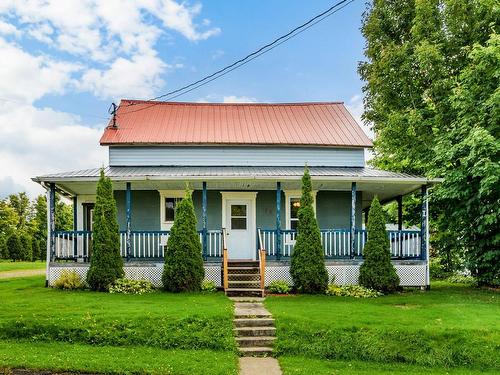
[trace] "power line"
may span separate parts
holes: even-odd
[[[156,101],[163,98],[170,97],[165,100],[171,100],[177,97],[185,94],[213,81],[246,64],[265,53],[270,51],[294,37],[300,34],[316,24],[336,13],[356,0],[341,0],[326,10],[317,15],[271,42],[261,47],[255,51],[217,71],[194,82],[172,91],[166,93],[148,100],[151,101]],[[145,107],[132,111],[128,111],[121,114],[126,114],[135,112],[146,109],[162,102],[157,102]],[[126,107],[136,105],[139,103],[129,103]]]

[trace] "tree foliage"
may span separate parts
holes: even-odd
[[[7,239],[6,243],[8,252],[8,257],[14,261],[18,260],[22,260],[23,252],[22,244],[19,237],[16,232],[12,232]]]
[[[177,205],[174,219],[164,256],[165,260],[162,280],[165,290],[173,292],[195,291],[199,291],[204,277],[204,273],[201,244],[199,238],[196,228],[197,224],[194,207],[191,195],[191,191],[187,190],[185,196]]]
[[[306,165],[302,179],[302,192],[298,214],[298,225],[296,242],[291,257],[291,262],[290,273],[294,282],[294,286],[300,293],[324,293],[328,284],[328,274],[325,267],[323,249],[321,241],[321,236],[313,206],[312,187],[311,178],[308,169]]]
[[[386,225],[384,213],[381,205],[376,196],[372,202],[369,212],[367,228],[367,233],[368,237],[363,252],[364,262],[360,267],[359,284],[365,287],[377,290],[386,293],[390,293],[396,291],[399,287],[399,279],[394,266],[391,261],[390,245],[386,230]]]
[[[486,213],[496,214],[497,207],[493,196],[484,192],[477,180],[482,178],[487,184],[494,179],[498,164],[494,143],[498,141],[498,27],[500,19],[500,9],[496,0],[374,0],[365,12],[362,31],[366,39],[365,55],[367,60],[359,64],[359,71],[365,82],[365,120],[371,123],[376,134],[373,164],[382,168],[445,178],[445,183],[436,187],[430,197],[430,219],[431,241],[435,251],[449,269],[457,268],[464,252],[469,263],[473,264],[472,237],[479,243],[492,243],[491,230],[484,230],[476,223],[483,222]],[[492,164],[479,171],[478,152]],[[495,224],[487,214],[489,227]],[[462,220],[448,220],[459,215]],[[479,245],[478,252],[488,252]],[[488,145],[480,145],[482,137]],[[462,178],[455,177],[458,172]]]
[[[116,204],[113,194],[113,189],[111,180],[104,175],[104,171],[101,170],[100,178],[97,185],[96,200],[93,218],[92,253],[90,259],[90,266],[87,276],[87,282],[93,290],[102,291],[107,291],[110,285],[117,279],[124,277],[123,264],[123,260],[120,254],[120,243]]]

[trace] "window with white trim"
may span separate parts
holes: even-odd
[[[285,195],[285,200],[286,222],[286,229],[297,230],[298,224],[298,212],[300,208],[300,203],[301,191],[284,191]],[[312,191],[313,199],[313,208],[316,213],[316,195],[317,191]]]
[[[185,192],[180,190],[179,191],[175,190],[171,191],[164,190],[160,192],[160,206],[161,230],[170,230],[172,226],[175,219],[175,212],[177,205],[185,195]]]

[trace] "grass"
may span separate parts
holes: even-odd
[[[308,357],[311,361],[303,364],[312,368],[302,372],[309,372],[319,366],[318,373],[331,373],[332,360],[353,362],[360,361],[378,365],[385,364],[403,366],[407,365],[438,369],[445,368],[455,371],[486,370],[500,370],[500,303],[497,292],[475,289],[455,284],[435,283],[430,292],[417,291],[371,299],[358,299],[346,297],[313,296],[275,297],[266,298],[266,305],[276,319],[278,340],[276,350],[287,373],[299,373],[301,361],[293,358]]]
[[[236,354],[232,328],[232,304],[222,293],[210,294],[199,293],[175,294],[158,292],[142,295],[129,295],[100,293],[88,291],[62,291],[44,287],[43,277],[33,277],[4,280],[0,280],[0,300],[3,304],[0,319],[0,366],[26,366],[50,369],[68,369],[73,359],[84,353],[102,353],[102,359],[96,358],[92,372],[117,372],[126,371],[135,371],[133,366],[127,363],[131,360],[130,350],[151,360],[165,354],[158,366],[171,366],[173,373],[185,374],[189,371],[175,369],[192,369],[191,373],[204,373],[208,374],[231,373],[236,367]],[[60,362],[55,355],[47,356],[41,354],[50,352],[53,343],[55,348],[75,347],[67,352],[62,349],[64,362]],[[15,356],[8,350],[10,346],[18,348],[25,356]],[[207,361],[205,366],[199,363],[206,355]],[[196,367],[206,367],[202,372],[196,372]],[[85,365],[81,360],[74,365]],[[116,364],[108,363],[112,357]],[[153,371],[165,372],[159,368]],[[178,359],[175,353],[180,353]]]
[[[359,361],[348,361],[328,360],[314,359],[298,356],[286,357],[280,357],[280,363],[285,375],[313,374],[316,375],[353,375],[362,374],[371,375],[386,374],[431,375],[477,375],[475,374],[492,375],[499,373],[496,371],[485,371],[466,368],[455,368],[449,369],[439,368],[434,368],[405,364],[390,363],[390,364],[379,363]]]
[[[9,271],[22,270],[41,269],[45,269],[47,263],[39,261],[31,262],[27,262],[23,261],[15,262],[8,260],[0,260],[0,272]]]
[[[197,374],[224,375],[237,373],[237,360],[233,353],[204,350],[165,350],[149,347],[129,347],[95,346],[54,342],[48,343],[36,343],[13,341],[0,341],[0,367],[17,368],[44,369],[49,368],[54,371],[73,371],[124,374],[150,373],[161,374]]]

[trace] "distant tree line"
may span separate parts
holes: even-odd
[[[0,201],[0,258],[5,259],[31,261],[46,259],[47,233],[47,205],[45,195],[40,195],[32,200],[28,197],[26,193],[22,192],[17,194],[13,194],[6,198]],[[65,203],[56,194],[56,219],[55,217],[56,230],[71,230],[73,225],[72,206]]]

